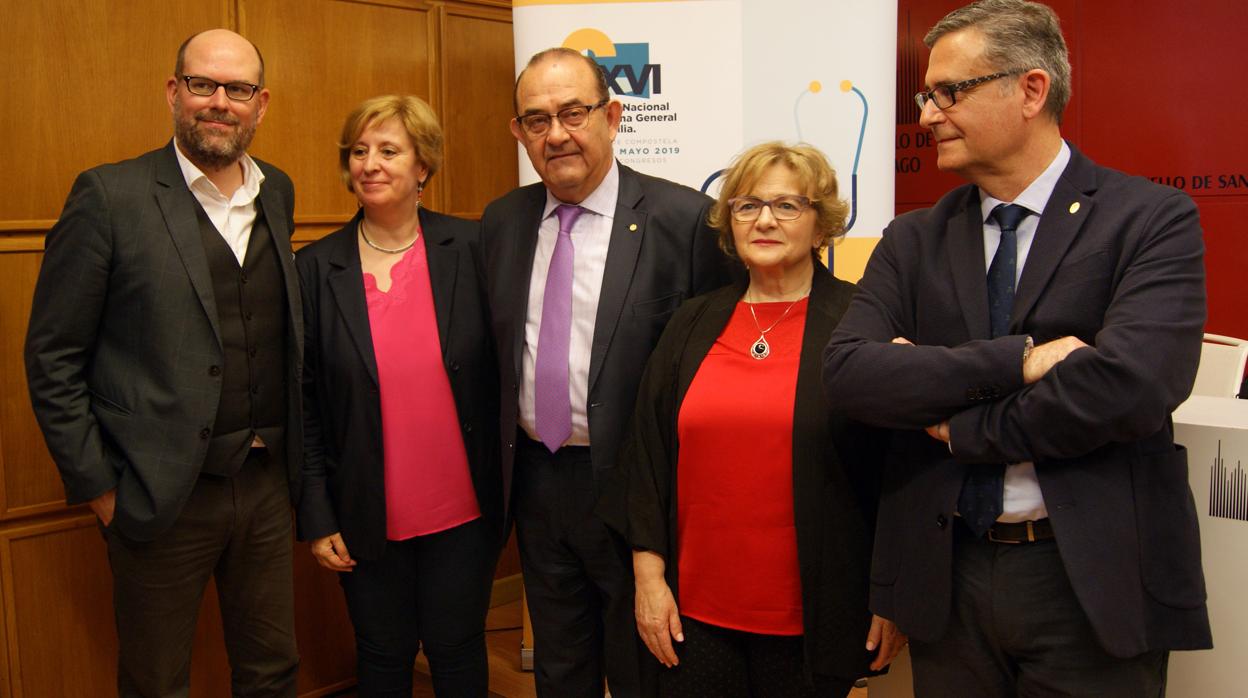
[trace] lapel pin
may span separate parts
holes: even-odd
[[[1080,203],[1076,201],[1071,204],[1069,208],[1069,213],[1074,214],[1078,212],[1080,208]]]
[[[634,232],[637,230],[638,226],[634,223],[629,225],[629,230],[630,232]]]

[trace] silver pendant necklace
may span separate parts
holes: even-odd
[[[750,349],[750,355],[757,360],[762,360],[767,358],[770,354],[770,346],[766,338],[766,334],[776,327],[789,313],[796,303],[806,297],[809,293],[809,289],[802,296],[790,303],[778,319],[774,322],[766,329],[762,329],[758,322],[756,314],[752,303],[747,300],[745,301],[750,310],[754,323],[760,334],[758,338],[754,341]]]

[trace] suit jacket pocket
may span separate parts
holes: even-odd
[[[126,408],[102,395],[97,392],[93,391],[90,393],[91,399],[92,407],[101,409],[121,415],[130,416],[133,414],[132,410]]]
[[[1132,478],[1135,500],[1136,521],[1140,550],[1141,574],[1144,586],[1154,599],[1165,605],[1177,608],[1195,608],[1205,603],[1206,593],[1201,564],[1201,550],[1195,504],[1188,483],[1187,450],[1177,444],[1172,451],[1138,458],[1133,464]]]
[[[668,315],[675,311],[683,299],[683,293],[676,292],[662,297],[635,302],[632,306],[633,315],[637,317],[652,317]]]

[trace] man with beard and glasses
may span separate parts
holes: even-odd
[[[298,282],[291,251],[294,200],[292,182],[283,172],[245,154],[269,101],[261,54],[248,40],[219,28],[196,34],[181,45],[166,91],[176,133],[169,145],[134,159],[92,168],[77,177],[58,223],[48,232],[24,351],[32,404],[71,504],[87,503],[98,517],[108,549],[119,643],[118,693],[125,696],[186,695],[197,611],[210,576],[216,579],[234,695],[295,696],[298,661],[293,628],[291,499],[301,452],[300,382],[302,337]]]

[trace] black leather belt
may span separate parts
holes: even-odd
[[[987,541],[1006,544],[1024,544],[1054,539],[1054,533],[1049,518],[1039,520],[1011,523],[997,522],[989,529],[986,535]]]
[[[1040,520],[1012,523],[998,522],[994,523],[984,536],[977,537],[966,524],[961,516],[956,516],[955,529],[959,535],[982,542],[987,542],[1016,545],[1047,541],[1055,538],[1050,520],[1046,518]]]

